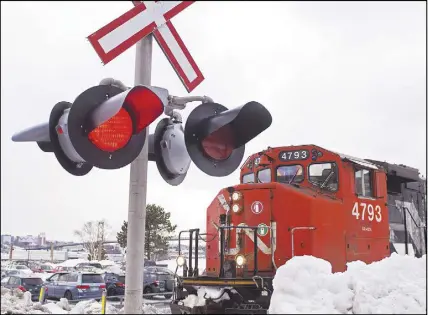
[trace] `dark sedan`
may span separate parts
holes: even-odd
[[[104,280],[106,284],[107,294],[107,296],[119,296],[124,295],[125,287],[125,276],[123,275],[118,275],[114,273],[105,273],[103,276]]]
[[[33,277],[8,276],[1,280],[1,285],[9,289],[19,289],[24,292],[29,291],[31,295],[33,301],[37,301],[39,298],[41,288],[44,282],[41,278]]]

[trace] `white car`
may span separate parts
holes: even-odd
[[[27,276],[33,273],[31,269],[24,265],[13,265],[15,266],[11,266],[5,270],[7,275],[16,275]]]

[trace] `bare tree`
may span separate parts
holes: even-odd
[[[79,237],[84,247],[89,253],[88,258],[90,260],[99,259],[97,260],[101,260],[105,257],[103,242],[106,238],[108,234],[109,226],[104,219],[99,221],[92,221],[86,222],[81,230],[77,230],[73,233]]]

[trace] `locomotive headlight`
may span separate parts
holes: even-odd
[[[241,206],[237,204],[234,204],[232,207],[233,212],[235,213],[239,213],[241,209]]]
[[[237,201],[241,199],[242,195],[240,192],[234,191],[236,192],[233,192],[232,196],[232,200],[235,201]]]
[[[185,257],[184,257],[180,255],[180,256],[177,257],[176,262],[179,267],[180,267],[184,265],[186,261]]]
[[[242,266],[245,264],[246,260],[244,256],[244,255],[239,254],[239,255],[236,256],[235,259],[237,266],[241,267]]]

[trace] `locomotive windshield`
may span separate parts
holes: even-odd
[[[336,163],[314,163],[309,166],[309,181],[313,184],[321,188],[325,188],[332,191],[336,191],[338,188],[338,173]]]
[[[282,183],[298,183],[303,181],[304,180],[303,167],[300,165],[282,165],[284,166],[279,166],[277,169],[277,182]]]
[[[269,168],[265,168],[267,169],[263,169],[258,172],[258,182],[261,183],[267,183],[271,182],[271,169]]]

